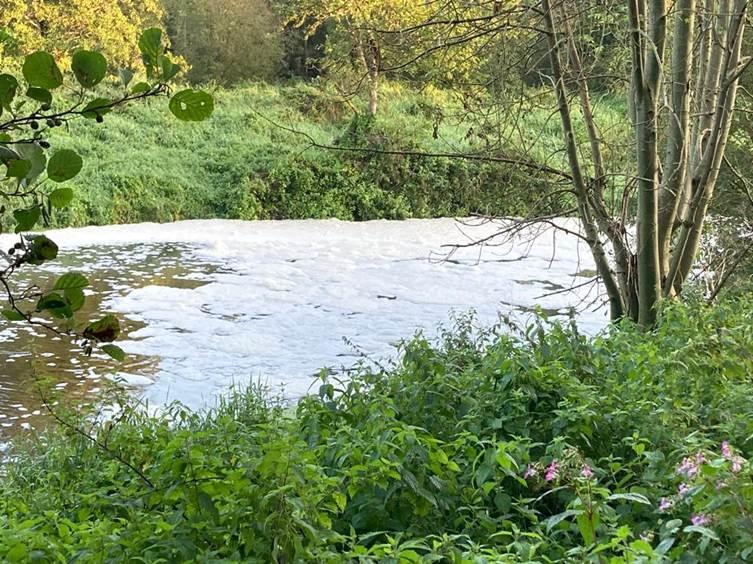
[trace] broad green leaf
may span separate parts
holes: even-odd
[[[73,189],[65,187],[57,189],[50,193],[49,197],[50,203],[54,208],[62,209],[68,206],[72,201],[74,197],[74,193]]]
[[[27,319],[21,314],[15,310],[8,309],[2,311],[2,315],[6,320],[13,321],[21,321]]]
[[[64,182],[73,178],[79,173],[83,165],[83,159],[73,150],[64,149],[55,153],[50,160],[47,166],[47,171],[49,179],[55,182]]]
[[[28,254],[27,260],[30,264],[39,265],[46,261],[57,259],[58,251],[58,246],[54,242],[44,235],[38,235],[30,238],[31,245]]]
[[[7,561],[12,563],[19,562],[23,562],[27,561],[29,554],[27,549],[25,545],[20,543],[12,547],[6,552],[5,557]]]
[[[82,289],[89,286],[89,281],[83,274],[74,272],[72,273],[67,273],[63,275],[58,279],[52,289],[54,290]]]
[[[26,92],[26,96],[43,104],[51,105],[53,97],[51,92],[47,89],[35,87],[29,87]]]
[[[151,89],[151,87],[148,83],[144,82],[139,82],[131,89],[131,93],[134,94],[138,94],[142,93],[147,92]]]
[[[47,162],[47,157],[43,148],[35,143],[21,143],[14,146],[20,157],[31,162],[32,166],[30,171],[26,177],[27,181],[32,181],[45,171]]]
[[[37,310],[40,311],[67,308],[67,303],[62,296],[56,293],[50,293],[40,299],[37,305]]]
[[[346,507],[347,503],[347,497],[344,493],[340,492],[334,492],[333,495],[334,500],[337,506],[340,511],[344,511]]]
[[[162,75],[161,77],[162,81],[166,82],[172,79],[179,73],[181,69],[180,65],[176,64],[171,61],[166,57],[162,57],[161,61]]]
[[[112,102],[110,100],[103,98],[98,98],[91,101],[83,108],[82,112],[83,116],[90,119],[94,119],[99,116],[103,116],[111,111],[111,106]]]
[[[138,45],[143,57],[144,63],[149,67],[157,66],[158,60],[162,50],[162,31],[158,28],[151,28],[144,31],[140,37]]]
[[[31,230],[37,223],[41,217],[42,213],[41,207],[38,204],[27,209],[21,209],[13,211],[13,215],[16,222],[16,233],[18,233]]]
[[[644,495],[635,493],[619,493],[610,495],[607,499],[610,501],[622,500],[625,501],[630,501],[647,505],[651,505],[651,503]]]
[[[169,104],[170,111],[179,119],[185,121],[202,121],[210,117],[214,109],[214,101],[211,95],[204,92],[189,89],[179,92],[173,96]]]
[[[73,316],[74,309],[70,306],[69,301],[58,293],[54,292],[42,297],[37,304],[37,311],[49,311],[53,317],[71,319]]]
[[[661,541],[655,550],[655,554],[663,555],[667,553],[671,549],[674,544],[676,539],[673,537],[668,537]]]
[[[73,55],[71,68],[79,84],[86,88],[91,88],[97,85],[105,78],[107,71],[107,61],[103,55],[92,51],[82,50],[77,52]]]
[[[120,327],[118,319],[112,315],[108,315],[100,320],[89,325],[84,331],[83,336],[89,339],[104,343],[110,343],[117,339],[120,333]]]
[[[29,161],[24,159],[18,160],[12,160],[7,163],[7,178],[19,178],[17,179],[25,178],[30,172],[33,164]]]
[[[126,356],[125,352],[119,347],[111,344],[108,344],[101,347],[103,351],[109,356],[115,360],[121,362],[125,360]]]
[[[641,552],[649,556],[654,555],[654,551],[652,546],[646,541],[642,539],[637,539],[631,542],[630,546],[633,550]]]
[[[6,145],[0,144],[0,162],[7,165],[10,161],[17,160],[21,160],[21,155],[17,152]]]
[[[699,534],[710,539],[718,541],[719,537],[716,532],[706,527],[693,525],[684,527],[683,532],[689,533],[694,532]]]
[[[86,298],[83,289],[77,288],[72,288],[64,290],[64,295],[70,307],[73,312],[79,311],[85,303]]]
[[[24,77],[30,86],[34,86],[50,90],[54,89],[62,85],[63,81],[63,76],[52,55],[43,51],[38,51],[26,57],[23,65],[22,72]]]
[[[563,521],[571,517],[579,515],[584,512],[581,510],[567,510],[546,519],[543,523],[546,525],[546,530],[550,531],[556,526]]]
[[[15,98],[18,87],[18,82],[16,78],[9,74],[0,74],[0,115],[2,112],[2,107],[10,111],[10,104],[13,100]]]

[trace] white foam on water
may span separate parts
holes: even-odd
[[[343,339],[347,338],[364,354],[376,359],[394,356],[394,344],[420,330],[433,337],[439,323],[447,323],[451,312],[476,311],[481,324],[495,324],[500,313],[521,316],[520,310],[536,306],[559,311],[595,300],[598,291],[592,287],[577,287],[570,292],[554,293],[587,281],[575,273],[595,268],[586,245],[580,238],[548,228],[537,234],[524,233],[505,245],[460,249],[444,262],[449,245],[489,236],[499,225],[485,224],[470,228],[452,219],[346,222],[334,220],[244,221],[214,220],[82,228],[47,232],[64,249],[80,246],[179,243],[195,245],[195,254],[217,267],[215,273],[199,277],[206,284],[194,289],[152,285],[133,290],[105,304],[111,309],[146,325],[119,343],[127,353],[159,357],[159,368],[150,385],[142,374],[119,375],[142,387],[145,398],[155,406],[177,399],[192,408],[207,406],[231,385],[262,381],[294,398],[308,392],[320,368],[351,366],[359,355]],[[606,323],[605,309],[600,305],[578,314],[578,324],[587,333],[597,333]],[[562,220],[571,229],[578,229],[574,221]]]

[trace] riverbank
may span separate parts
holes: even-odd
[[[63,429],[18,444],[6,476],[0,482],[0,554],[10,562],[36,560],[98,562],[131,556],[153,560],[210,560],[220,562],[384,562],[425,562],[450,559],[456,562],[556,562],[608,557],[622,561],[744,561],[750,552],[750,517],[753,506],[750,459],[753,413],[750,303],[737,301],[717,307],[676,306],[666,312],[656,332],[647,334],[626,324],[591,340],[571,327],[530,327],[521,337],[489,333],[480,336],[462,321],[435,346],[420,337],[405,344],[403,360],[393,368],[356,370],[347,385],[332,380],[299,404],[295,417],[285,416],[279,405],[251,390],[227,398],[215,411],[199,415],[176,407],[158,417],[127,409],[114,425],[81,429],[88,437]]]
[[[519,169],[504,163],[330,150],[312,147],[310,143],[386,151],[487,154],[487,134],[462,120],[462,109],[451,93],[428,88],[419,92],[395,83],[384,84],[380,114],[375,122],[355,115],[344,98],[320,86],[301,83],[274,86],[259,83],[228,89],[212,89],[216,108],[211,120],[192,125],[171,120],[164,101],[156,100],[107,114],[102,125],[86,119],[52,131],[50,141],[54,148],[73,148],[84,157],[84,169],[69,185],[77,195],[70,208],[56,214],[55,225],[62,227],[215,218],[238,219],[281,219],[336,218],[347,220],[426,218],[475,214],[523,215],[537,205],[539,213],[556,213],[571,208],[565,195],[540,199],[555,189],[529,169]],[[536,138],[535,152],[526,158],[565,170],[558,127],[552,127],[550,114],[534,107],[513,128]],[[613,136],[625,118],[617,103],[601,103],[598,109]],[[513,139],[497,149],[509,157],[520,156],[532,139]]]

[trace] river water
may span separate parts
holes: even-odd
[[[490,224],[471,226],[450,219],[352,223],[329,220],[258,222],[215,220],[84,228],[48,232],[61,248],[60,258],[26,280],[43,287],[63,271],[81,271],[92,281],[94,291],[82,316],[93,318],[105,310],[117,313],[126,331],[118,343],[129,355],[120,365],[101,356],[83,357],[71,343],[21,324],[0,320],[0,433],[42,424],[46,419],[39,392],[41,379],[49,379],[65,401],[94,400],[106,382],[116,379],[130,387],[135,395],[154,407],[176,400],[196,409],[209,406],[230,386],[259,382],[292,400],[308,392],[322,367],[338,372],[365,358],[393,359],[396,343],[420,330],[433,337],[439,324],[448,322],[453,312],[476,311],[479,324],[494,324],[502,314],[525,318],[536,305],[556,317],[578,307],[578,323],[585,332],[595,333],[606,324],[605,311],[595,286],[585,284],[593,273],[593,263],[582,240],[552,229],[523,233],[502,244],[463,248],[448,256],[451,244],[462,244],[491,235],[498,227]],[[13,244],[6,235],[0,245]]]

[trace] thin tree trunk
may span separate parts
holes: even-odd
[[[623,304],[630,304],[634,288],[631,264],[631,254],[624,238],[624,230],[622,224],[616,224],[610,213],[604,200],[604,193],[606,186],[606,175],[600,137],[593,111],[588,81],[583,68],[580,55],[564,4],[563,3],[562,14],[563,27],[566,35],[570,57],[578,89],[581,109],[588,134],[594,171],[594,180],[590,187],[589,202],[593,210],[595,220],[599,228],[609,239],[613,249],[616,268]],[[628,305],[628,315],[637,314]]]
[[[718,101],[713,120],[713,126],[709,135],[702,159],[694,171],[692,199],[680,231],[676,248],[673,254],[668,283],[675,287],[680,286],[690,273],[699,249],[705,221],[724,157],[732,123],[740,75],[743,69],[751,61],[741,62],[741,52],[746,22],[747,0],[736,0],[729,23],[726,27],[729,31],[723,48],[724,54],[721,73],[722,79],[721,87],[715,97]]]
[[[696,0],[679,0],[674,19],[674,30],[672,52],[672,71],[671,100],[662,183],[660,191],[658,227],[659,249],[662,279],[668,276],[670,264],[670,247],[675,220],[686,183],[688,158],[690,114],[690,77],[692,65],[692,51],[696,4]],[[665,296],[669,288],[665,286]]]
[[[542,0],[542,9],[548,44],[550,61],[561,120],[571,173],[578,203],[579,216],[585,232],[587,241],[594,257],[599,275],[605,285],[610,305],[611,318],[616,320],[624,316],[625,306],[619,286],[612,271],[608,258],[600,238],[600,234],[592,215],[589,203],[588,187],[585,182],[579,157],[568,97],[561,65],[560,43],[555,28],[553,15],[549,0]]]
[[[378,44],[370,33],[365,39],[360,31],[354,34],[354,40],[357,46],[359,56],[364,66],[368,88],[368,115],[375,116],[378,110],[380,71],[381,64]]]
[[[633,79],[632,93],[635,101],[635,139],[636,143],[638,184],[637,253],[639,315],[638,322],[646,328],[656,323],[657,309],[661,295],[658,235],[658,176],[659,162],[657,148],[657,126],[658,104],[666,29],[666,6],[664,0],[652,0],[649,11],[641,0],[632,0],[629,5],[631,32]]]

